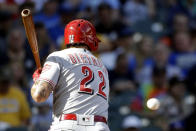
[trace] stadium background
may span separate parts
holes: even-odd
[[[30,88],[32,84],[32,74],[35,69],[35,65],[31,51],[26,38],[20,15],[21,10],[28,7],[33,13],[33,17],[37,34],[41,60],[43,62],[49,53],[64,48],[63,41],[63,34],[65,25],[71,20],[81,18],[91,21],[95,26],[99,37],[102,41],[96,56],[101,58],[109,71],[111,90],[110,96],[109,121],[108,123],[112,131],[135,131],[140,130],[153,131],[166,130],[177,131],[185,131],[194,130],[195,126],[193,123],[195,119],[196,51],[196,0],[0,0],[0,66],[1,70],[0,85],[0,128],[13,127],[6,130],[27,130],[44,131],[48,129],[52,120],[51,116],[52,108],[52,96],[45,103],[37,104],[32,101],[30,94]],[[161,102],[161,106],[157,111],[152,111],[146,108],[146,101],[152,97],[158,98]],[[9,87],[16,88],[9,95],[3,92]],[[14,101],[8,101],[9,96],[17,96]],[[20,100],[21,104],[16,104]],[[18,89],[22,91],[19,94]]]

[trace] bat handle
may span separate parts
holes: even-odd
[[[35,55],[34,53],[35,63],[36,61],[36,66],[37,68],[41,68],[41,64],[39,55]]]

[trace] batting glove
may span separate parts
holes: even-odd
[[[42,71],[42,68],[39,68],[35,70],[35,73],[34,71],[32,78],[33,76],[33,81],[36,82],[39,78]]]

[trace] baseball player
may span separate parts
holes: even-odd
[[[31,89],[31,94],[33,99],[37,102],[44,102],[49,96],[52,91],[53,93],[53,122],[50,128],[51,131],[110,131],[107,124],[108,110],[109,86],[108,73],[102,62],[91,53],[91,51],[96,51],[98,47],[98,43],[101,41],[96,37],[96,32],[94,26],[88,21],[81,19],[80,19],[69,22],[67,25],[64,33],[66,49],[59,51],[51,53],[46,60],[43,69],[38,69],[34,72],[33,76],[34,84]]]

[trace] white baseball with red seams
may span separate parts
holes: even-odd
[[[61,114],[72,114],[93,115],[104,116],[107,120],[108,116],[108,108],[109,88],[109,84],[108,73],[105,67],[99,59],[98,59],[87,50],[80,48],[70,48],[55,52],[49,55],[44,65],[48,68],[42,72],[39,79],[45,81],[49,82],[52,86],[54,103],[53,104],[53,117],[54,121],[51,127],[51,130],[55,130],[68,129],[68,128],[77,130],[78,128],[82,131],[98,131],[102,128],[107,131],[109,129],[105,122],[95,122],[93,126],[85,126],[80,125],[75,121],[69,120],[59,121]]]
[[[147,107],[152,110],[156,110],[160,107],[160,103],[158,99],[156,98],[150,98],[147,102]]]

